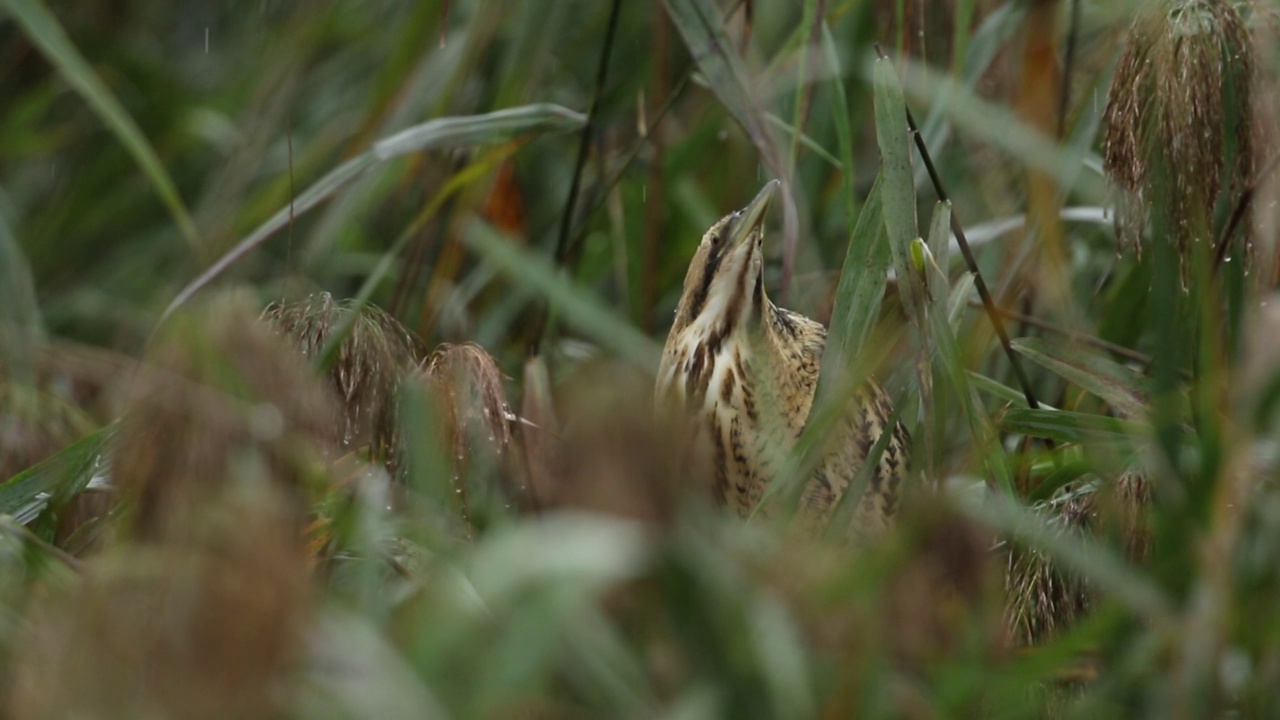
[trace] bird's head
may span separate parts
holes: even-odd
[[[725,335],[760,318],[767,298],[764,291],[762,272],[763,266],[762,245],[764,220],[769,205],[780,184],[778,180],[771,180],[746,207],[719,220],[704,235],[687,271],[672,333],[676,334],[693,325],[705,326],[708,331]]]

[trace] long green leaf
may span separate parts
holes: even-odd
[[[946,254],[950,236],[951,202],[937,202],[934,207],[927,241],[922,245],[918,241],[916,246],[925,251],[923,272],[930,313],[938,315],[950,325],[951,317],[951,284],[946,272]]]
[[[798,215],[791,192],[790,176],[762,105],[753,93],[748,72],[728,39],[719,10],[710,0],[666,0],[668,15],[686,43],[691,55],[713,92],[747,134],[772,174],[783,182],[781,202],[783,213],[783,281],[784,296],[796,252],[799,230]]]
[[[974,296],[975,276],[971,273],[965,272],[956,279],[951,287],[950,303],[947,312],[949,322],[955,332],[959,331],[963,316],[969,301]],[[947,266],[939,264],[944,269]]]
[[[72,498],[87,486],[99,464],[99,460],[115,430],[116,424],[112,423],[75,442],[61,451],[0,484],[0,515],[10,515],[39,501],[42,494],[52,497],[57,503]]]
[[[1027,498],[1028,503],[1032,503],[1048,501],[1059,489],[1093,472],[1093,464],[1080,459],[1061,463],[1061,467],[1056,468],[1047,474],[1034,488]]]
[[[13,379],[23,380],[30,372],[30,354],[43,335],[43,328],[30,267],[22,250],[11,231],[6,217],[0,211],[0,309],[0,356]]]
[[[787,158],[787,177],[791,177],[795,171],[799,139],[806,119],[807,95],[810,91],[811,67],[809,55],[812,49],[808,40],[813,28],[826,25],[817,15],[818,3],[813,0],[804,0],[801,22],[797,30],[801,40],[798,50],[797,78],[793,104],[793,115],[792,126],[795,130],[792,135]]]
[[[1034,338],[1019,338],[1012,342],[1013,348],[1031,360],[1104,400],[1117,410],[1129,417],[1143,418],[1147,416],[1153,387],[1151,381],[1126,367],[1108,358],[1065,343]]]
[[[879,175],[854,223],[856,209],[854,186],[852,137],[848,117],[848,107],[839,69],[839,61],[829,28],[824,25],[822,37],[825,61],[834,72],[831,84],[836,100],[834,113],[840,156],[844,169],[841,174],[847,220],[853,227],[837,286],[814,406],[823,407],[829,403],[844,404],[845,398],[832,398],[840,376],[851,371],[867,341],[878,317],[886,283],[890,255],[884,228]]]
[[[905,101],[892,63],[886,59],[876,61],[874,69],[876,129],[883,171],[884,219],[904,307],[926,348],[936,347],[935,370],[941,372],[955,391],[981,457],[995,483],[1007,491],[1012,491],[1012,475],[997,438],[968,380],[955,336],[949,321],[949,280],[926,251],[927,245],[917,240],[916,198],[910,164]],[[939,247],[949,244],[950,205],[938,204],[931,227],[931,243]],[[919,268],[911,261],[913,250],[925,254],[924,267]],[[922,377],[922,388],[933,381]],[[928,278],[929,288],[922,282],[922,275]]]
[[[835,99],[834,104],[833,123],[836,131],[842,182],[841,184],[847,222],[853,227],[857,213],[857,207],[855,187],[856,178],[855,174],[852,132],[849,119],[850,109],[844,86],[844,73],[830,28],[824,23],[822,27],[822,47],[826,64],[831,75],[831,89]],[[860,237],[855,231],[854,237]]]
[[[578,588],[601,587],[633,576],[649,562],[649,547],[640,525],[607,518],[584,515],[552,515],[538,522],[510,526],[477,547],[468,564],[468,577],[477,593],[486,603],[500,607],[507,602],[515,602],[528,587],[558,577],[572,579]]]
[[[379,631],[380,627],[341,603],[326,603],[312,620],[313,648],[311,661],[303,665],[296,704],[298,717],[354,718],[359,717],[415,717],[450,718],[448,708],[405,656],[403,649],[394,645],[389,637]]]
[[[513,281],[541,294],[567,322],[590,336],[625,360],[648,372],[656,371],[661,351],[654,341],[607,308],[606,304],[592,296],[556,270],[546,258],[528,251],[500,235],[486,223],[474,222],[462,234],[467,245],[480,256],[491,262]]]
[[[1092,414],[1067,411],[1053,411],[1041,409],[1013,408],[1004,415],[1002,424],[1006,431],[1035,437],[1051,439],[1059,442],[1078,443],[1093,441],[1102,441],[1132,444],[1143,435],[1149,433],[1149,429],[1143,424]]]
[[[802,145],[810,150],[816,155],[837,170],[843,170],[843,164],[815,139],[802,131],[798,131],[795,127],[773,113],[766,113],[766,118],[772,126],[785,133],[798,145]]]
[[[946,273],[939,267],[930,253],[925,253],[925,268],[929,306],[927,319],[930,339],[936,349],[933,376],[938,384],[944,376],[946,383],[954,392],[981,458],[995,484],[1011,494],[1014,489],[1010,465],[990,420],[984,411],[976,390],[970,382],[970,376],[963,364],[958,341],[950,321],[950,286]],[[950,217],[950,203],[937,203],[931,223],[929,244],[917,243],[923,251],[930,246],[945,247],[949,239]],[[939,418],[934,427],[945,427],[945,423]]]
[[[874,100],[877,141],[881,158],[883,218],[905,311],[917,329],[924,328],[923,288],[910,260],[910,246],[918,236],[914,182],[911,170],[905,103],[893,64],[887,59],[876,60],[874,71]]]
[[[440,118],[417,125],[376,142],[373,148],[340,165],[307,188],[292,203],[287,204],[220,258],[210,267],[180,291],[161,316],[161,322],[228,268],[289,223],[291,217],[296,217],[328,199],[371,167],[409,153],[459,145],[503,142],[521,134],[533,132],[561,132],[580,128],[586,119],[584,115],[557,105],[544,103],[511,108],[482,115]]]
[[[834,391],[840,376],[849,371],[869,338],[879,314],[887,277],[889,250],[883,224],[880,183],[878,178],[871,190],[849,242],[837,287],[816,397],[820,403]]]
[[[1025,406],[1025,396],[1021,391],[1001,383],[977,372],[968,371],[967,376],[975,389],[988,394],[1004,402],[1017,406]],[[1057,409],[1040,401],[1040,408],[1052,411]]]
[[[444,203],[462,188],[491,172],[497,164],[510,155],[511,149],[502,145],[489,149],[455,174],[439,188],[431,200],[405,228],[397,238],[381,256],[373,269],[368,273],[353,300],[351,313],[336,327],[315,359],[316,367],[326,373],[337,359],[341,346],[355,326],[356,321],[382,280],[390,273],[397,259],[401,257],[409,242],[418,235],[424,225],[439,212]]]
[[[707,84],[745,131],[772,170],[781,177],[782,169],[776,143],[760,104],[753,96],[745,67],[728,40],[718,9],[709,0],[667,0],[666,5],[670,17],[688,47],[695,62],[707,80]]]
[[[0,0],[6,5],[28,38],[108,126],[140,166],[177,223],[183,235],[197,256],[203,251],[196,227],[172,180],[145,136],[123,106],[100,79],[67,36],[54,15],[40,0]]]
[[[1072,188],[1079,198],[1091,204],[1105,204],[1106,190],[1101,177],[1091,173],[1082,173],[1083,163],[1077,153],[1059,147],[1056,142],[1026,124],[1006,108],[984,100],[953,79],[942,75],[921,63],[905,61],[907,65],[907,91],[916,102],[931,103],[940,97],[946,98],[945,109],[957,127],[998,148],[1028,165],[1051,175],[1065,188]]]
[[[566,132],[581,128],[586,121],[586,115],[552,103],[537,103],[478,115],[437,118],[414,126],[375,142],[372,152],[376,160],[380,162],[415,152],[465,145],[491,144],[505,141],[529,132]]]

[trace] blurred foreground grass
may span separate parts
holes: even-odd
[[[1280,495],[1275,488],[1280,320],[1274,309],[1276,9],[1270,2],[880,1],[712,2],[245,3],[0,1],[0,398],[0,704],[10,717],[1274,717],[1280,710]],[[735,522],[710,505],[678,464],[679,430],[652,421],[652,372],[688,260],[704,229],[777,176],[788,188],[767,243],[769,293],[832,327],[819,401],[839,408],[852,379],[873,372],[895,396],[917,447],[901,526],[881,544],[854,549],[799,536],[785,523]],[[976,295],[976,267],[1011,339],[1006,353]],[[946,205],[913,143],[927,146]],[[952,235],[958,225],[974,249],[972,267]]]

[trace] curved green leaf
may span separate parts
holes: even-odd
[[[43,334],[43,326],[37,301],[30,267],[22,250],[10,229],[6,217],[0,212],[0,306],[5,310],[0,315],[0,356],[10,373],[19,377],[29,372],[30,353]]]
[[[343,163],[314,183],[236,245],[179,292],[162,314],[161,322],[219,275],[295,218],[331,197],[353,180],[375,165],[409,153],[459,145],[503,142],[521,134],[538,131],[560,132],[580,128],[586,121],[585,115],[551,103],[540,103],[497,111],[482,115],[439,118],[419,124],[375,142],[373,148]]]
[[[783,275],[782,288],[784,301],[798,242],[799,220],[791,188],[791,177],[770,127],[767,115],[753,91],[747,69],[729,41],[719,9],[709,0],[666,0],[668,15],[684,40],[695,63],[706,79],[708,86],[750,138],[770,172],[783,183],[780,201],[783,214]]]
[[[145,136],[123,106],[100,79],[67,36],[55,17],[40,0],[3,0],[31,42],[37,46],[45,57],[108,126],[138,163],[173,216],[187,242],[198,256],[202,251],[196,227],[172,180]]]
[[[56,454],[0,484],[0,515],[12,515],[41,501],[43,497],[57,504],[70,499],[87,487],[99,464],[99,460],[115,430],[116,424],[112,423],[75,442]]]
[[[1031,338],[1019,338],[1012,341],[1013,348],[1029,359],[1102,399],[1124,415],[1139,418],[1147,416],[1153,386],[1151,381],[1121,364],[1102,356],[1062,342]]]
[[[1012,408],[1004,415],[1002,423],[1006,431],[1035,437],[1044,438],[1066,443],[1082,443],[1092,441],[1101,441],[1132,444],[1149,429],[1143,424],[1092,414],[1067,411],[1023,408]]]
[[[894,66],[888,59],[876,60],[874,71],[874,100],[876,135],[881,158],[883,217],[904,307],[913,324],[920,330],[925,326],[922,288],[918,274],[912,272],[909,247],[917,237],[916,199],[911,168],[905,104]]]
[[[491,262],[513,281],[541,294],[569,324],[574,325],[626,361],[647,372],[656,371],[662,349],[652,340],[591,296],[553,267],[547,258],[533,253],[511,242],[485,223],[475,221],[462,234],[465,243],[479,256]]]

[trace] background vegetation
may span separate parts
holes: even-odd
[[[1280,656],[1280,500],[1276,486],[1279,316],[1274,312],[1276,7],[1268,1],[860,0],[605,2],[186,2],[3,0],[0,18],[0,481],[0,705],[10,717],[1132,717],[1275,716]],[[690,255],[704,230],[776,176],[786,184],[766,246],[771,297],[832,327],[819,407],[833,407],[868,373],[887,385],[916,441],[902,525],[884,543],[856,549],[796,535],[787,525],[726,519],[679,473],[676,429],[655,426],[649,409],[653,370]],[[831,418],[816,412],[805,442],[820,438]]]

